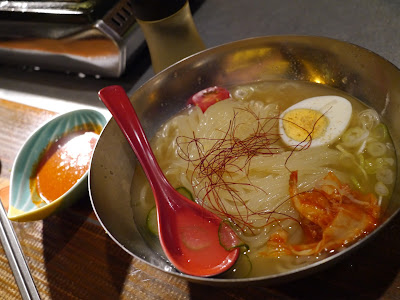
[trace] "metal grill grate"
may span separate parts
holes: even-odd
[[[122,37],[127,31],[136,21],[133,13],[131,0],[124,0],[119,2],[116,6],[107,13],[103,19],[104,23],[105,23]]]

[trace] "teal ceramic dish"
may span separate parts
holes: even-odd
[[[69,206],[78,199],[88,193],[87,172],[66,192],[61,196],[55,200],[49,203],[42,202],[34,204],[38,196],[33,193],[31,186],[31,177],[34,173],[41,158],[48,147],[58,139],[64,136],[68,133],[81,127],[90,128],[96,127],[102,129],[107,121],[104,115],[99,111],[87,109],[82,109],[73,111],[57,116],[46,123],[38,129],[29,137],[20,150],[14,162],[11,174],[10,193],[10,200],[8,212],[8,219],[15,221],[31,221],[40,220],[64,208]]]

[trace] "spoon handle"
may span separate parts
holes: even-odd
[[[121,86],[115,85],[106,87],[99,91],[98,95],[111,113],[134,151],[153,189],[157,187],[158,190],[162,190],[170,187],[155,158],[136,113],[125,91]],[[133,136],[137,137],[132,139]]]
[[[239,252],[238,248],[227,250],[221,244],[220,236],[236,237],[232,229],[228,225],[226,230],[220,231],[222,220],[204,207],[189,200],[175,190],[168,182],[158,164],[132,105],[123,88],[119,86],[109,86],[99,91],[99,96],[111,113],[134,151],[151,185],[156,202],[159,236],[161,245],[167,257],[178,270],[191,275],[204,276],[210,276],[218,274],[230,268],[238,258]]]

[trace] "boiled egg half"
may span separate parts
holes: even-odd
[[[293,147],[315,147],[330,144],[339,138],[345,131],[350,121],[352,113],[352,105],[347,99],[337,96],[319,96],[317,97],[309,98],[301,101],[291,106],[282,113],[279,119],[279,129],[282,140],[287,145]]]

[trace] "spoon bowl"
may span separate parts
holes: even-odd
[[[159,236],[161,245],[166,255],[173,265],[180,271],[190,275],[204,277],[213,276],[224,272],[233,266],[239,255],[239,250],[236,246],[237,238],[232,229],[217,216],[203,207],[189,200],[174,189],[169,183],[163,174],[156,160],[134,109],[123,88],[119,86],[109,86],[99,91],[99,97],[108,108],[130,144],[143,168],[152,188],[156,203]],[[221,237],[228,242],[229,247],[221,244]]]

